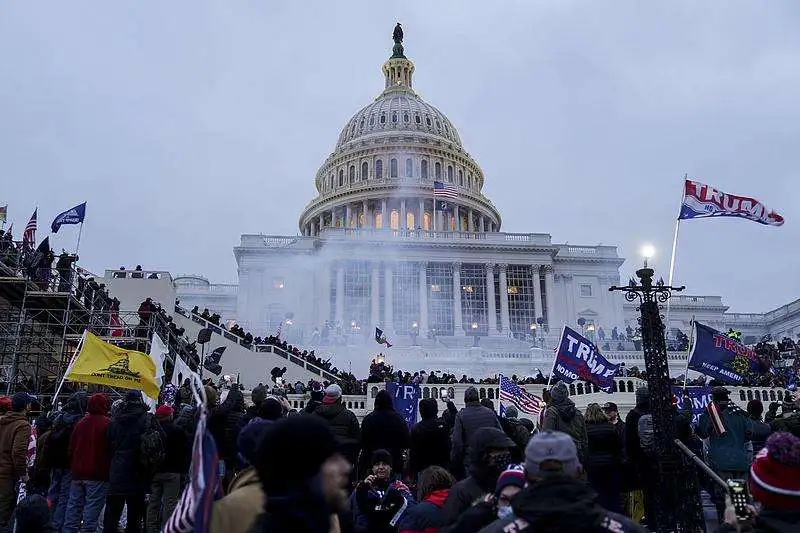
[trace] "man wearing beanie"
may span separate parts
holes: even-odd
[[[361,447],[361,429],[356,416],[351,410],[347,409],[342,400],[342,388],[336,384],[331,384],[325,389],[322,404],[317,407],[313,414],[326,422],[331,432],[337,440],[340,450],[351,464],[356,464]]]
[[[465,391],[464,396],[465,407],[460,410],[456,416],[452,436],[452,443],[450,459],[450,469],[457,479],[463,479],[468,473],[468,466],[470,454],[470,444],[476,432],[482,428],[491,428],[502,429],[496,413],[480,404],[478,389],[470,385]]]
[[[396,524],[407,506],[413,499],[408,489],[402,482],[398,481],[398,476],[392,472],[392,455],[388,450],[378,449],[372,453],[370,474],[362,481],[358,485],[351,499],[351,505],[355,519],[355,533],[393,533],[396,529]]]
[[[265,432],[257,449],[254,465],[267,499],[262,512],[250,532],[257,533],[290,532],[295,533],[329,533],[332,523],[331,515],[346,510],[348,494],[348,481],[351,465],[339,452],[336,440],[327,425],[317,417],[296,416],[275,421]]]
[[[604,509],[594,502],[596,495],[582,479],[582,470],[574,440],[566,433],[544,430],[531,438],[525,450],[524,476],[528,485],[511,500],[512,515],[497,520],[482,530],[481,533],[501,533],[511,531],[546,531],[550,533],[575,533],[607,532],[646,533],[645,529],[632,520]]]
[[[27,414],[33,399],[26,392],[18,392],[13,397],[11,403],[11,411],[0,418],[0,531],[5,531],[8,527],[16,497],[15,484],[18,479],[26,475],[27,457],[27,451],[31,433],[31,426],[27,419]]]
[[[793,532],[800,531],[800,438],[786,432],[778,432],[768,438],[765,447],[757,455],[750,468],[748,483],[750,493],[755,501],[761,504],[761,509],[757,514],[751,531],[760,532]],[[735,532],[739,530],[734,508],[729,504],[725,511],[725,523],[720,527],[719,532]]]
[[[228,489],[228,495],[214,503],[212,513],[209,533],[247,533],[255,522],[261,512],[265,496],[255,469],[252,465],[256,458],[257,448],[265,432],[273,422],[262,420],[254,420],[243,428],[239,435],[237,443],[240,461],[244,466],[235,476]]]

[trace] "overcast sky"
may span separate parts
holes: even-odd
[[[40,210],[40,239],[55,214],[85,200],[88,205],[80,252],[82,265],[96,272],[125,265],[204,275],[217,282],[237,281],[233,249],[241,233],[296,234],[298,214],[315,193],[313,178],[347,120],[382,90],[381,63],[390,56],[393,24],[403,22],[406,55],[416,63],[415,89],[455,123],[466,149],[485,170],[485,193],[501,211],[505,232],[549,232],[556,243],[617,245],[624,258],[623,280],[639,265],[638,252],[644,242],[657,247],[656,266],[665,277],[684,173],[731,193],[755,196],[787,218],[781,229],[735,219],[697,220],[682,224],[675,277],[692,294],[720,294],[733,311],[763,312],[800,297],[798,170],[800,163],[800,4],[793,2],[494,1],[282,1],[68,2],[4,2],[0,12],[0,203],[7,203],[17,237],[36,205]],[[78,228],[66,227],[54,238],[56,247],[74,248]]]

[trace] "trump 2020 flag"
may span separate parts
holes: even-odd
[[[762,374],[770,370],[771,362],[760,359],[754,351],[736,340],[708,326],[699,323],[694,321],[694,338],[689,357],[688,368],[732,385],[740,384],[746,375],[751,373]]]
[[[407,385],[396,383],[386,383],[386,390],[392,398],[395,411],[402,415],[408,425],[409,429],[416,423],[418,403],[421,396],[419,385]]]
[[[571,383],[576,380],[586,381],[595,385],[606,393],[613,393],[613,380],[619,365],[612,364],[605,359],[593,343],[569,327],[565,325],[562,334],[557,350],[553,373],[567,383]]]
[[[784,222],[784,218],[773,210],[767,208],[764,204],[753,198],[725,193],[705,184],[687,179],[685,183],[683,201],[678,219],[680,220],[697,218],[720,217],[735,217],[748,219],[764,225],[781,226]]]
[[[682,411],[690,409],[692,414],[692,424],[697,425],[700,415],[703,413],[711,402],[712,387],[708,386],[695,386],[684,389],[679,386],[673,386],[672,391],[677,410]],[[684,401],[688,399],[691,405],[684,405]]]
[[[84,222],[86,207],[86,201],[56,216],[51,225],[51,229],[52,233],[57,233],[62,225],[72,225],[82,223]]]

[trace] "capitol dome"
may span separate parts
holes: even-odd
[[[327,229],[414,230],[456,232],[496,232],[500,230],[501,218],[496,208],[482,193],[484,179],[482,170],[464,149],[457,130],[444,114],[415,93],[412,82],[415,65],[404,55],[402,29],[395,27],[393,54],[382,67],[385,83],[384,89],[375,100],[354,114],[341,131],[333,152],[318,170],[315,183],[319,195],[306,206],[298,224],[303,235],[320,235]]]

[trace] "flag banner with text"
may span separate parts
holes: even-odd
[[[748,219],[764,225],[780,226],[785,222],[783,217],[754,198],[734,195],[725,193],[705,184],[690,180],[685,180],[684,196],[678,220],[699,218],[718,217],[735,217]]]
[[[90,332],[85,331],[81,348],[68,370],[65,379],[75,382],[100,384],[119,388],[139,390],[151,398],[158,399],[159,387],[156,382],[156,365],[148,354],[125,349],[103,341]]]
[[[416,423],[418,404],[421,395],[419,385],[410,385],[395,383],[386,383],[386,390],[392,398],[394,409],[404,417],[410,429]]]
[[[619,365],[610,363],[605,358],[591,341],[569,327],[565,325],[562,334],[557,350],[553,373],[567,383],[579,380],[591,383],[607,393],[613,393],[613,379],[617,372]]]
[[[691,403],[692,423],[694,426],[698,423],[700,415],[705,411],[711,400],[712,387],[708,386],[695,387],[686,387],[686,395]],[[672,386],[672,392],[676,402],[677,411],[682,411],[686,409],[684,405],[684,391],[682,387],[678,386]]]
[[[83,223],[85,218],[86,202],[84,202],[56,216],[51,225],[51,229],[52,233],[57,233],[62,225],[71,225]]]
[[[736,385],[741,383],[746,375],[751,373],[762,374],[768,372],[771,366],[770,362],[761,360],[753,350],[732,338],[708,326],[699,323],[694,321],[694,338],[689,357],[688,368],[713,378],[721,380],[727,384]]]

